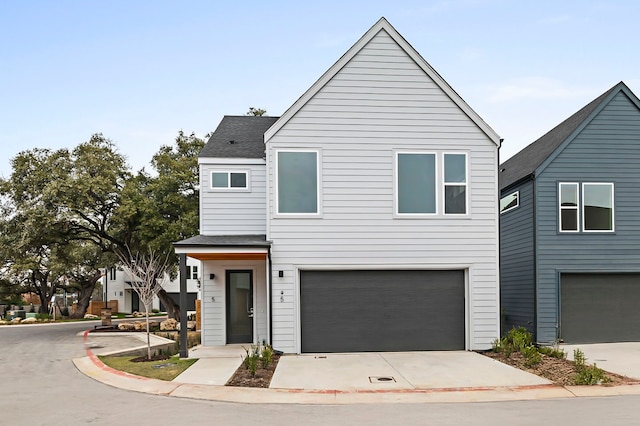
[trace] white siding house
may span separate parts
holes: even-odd
[[[387,22],[383,17],[277,120],[267,121],[265,117],[226,117],[201,155],[201,235],[176,244],[176,251],[204,260],[203,344],[223,344],[236,341],[228,338],[242,303],[248,306],[251,342],[270,341],[276,349],[289,353],[400,350],[487,349],[499,334],[498,239],[498,136]],[[247,172],[247,187],[211,190],[212,170]],[[252,270],[251,298],[232,296],[229,279],[245,279],[228,275],[232,271]],[[243,135],[253,132],[254,155],[251,161],[237,157]]]

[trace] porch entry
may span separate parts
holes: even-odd
[[[226,340],[228,344],[239,343],[253,343],[253,317],[254,313],[253,302],[253,270],[226,270]]]

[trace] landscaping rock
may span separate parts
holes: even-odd
[[[84,319],[97,319],[101,318],[99,316],[88,313],[84,315]]]
[[[9,322],[12,324],[20,324],[22,321],[23,320],[19,317],[17,317],[13,319]]]
[[[144,317],[147,315],[143,312],[134,311],[132,314],[132,316],[135,318]]]
[[[123,322],[117,325],[119,330],[129,331],[133,331],[135,330],[135,326],[134,323],[127,322]]]
[[[0,320],[0,325],[5,325],[9,324],[9,321],[4,320]]]
[[[38,322],[36,318],[34,317],[29,317],[31,318],[27,318],[21,321],[21,324],[34,324]]]
[[[160,330],[163,331],[173,331],[177,330],[178,322],[174,319],[170,318],[160,323]]]
[[[146,331],[146,322],[135,322],[134,325],[134,329],[137,331]]]

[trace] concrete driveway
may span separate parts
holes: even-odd
[[[378,390],[464,388],[509,387],[518,387],[550,384],[550,381],[509,366],[474,352],[449,351],[439,352],[364,353],[288,355],[281,357],[270,386],[273,389],[341,390],[347,391]]]
[[[574,349],[579,349],[584,353],[588,363],[591,364],[595,363],[604,370],[636,379],[640,379],[640,342],[623,342],[619,343],[606,343],[590,344],[562,345],[559,347],[567,353],[567,358],[573,360],[573,355]]]

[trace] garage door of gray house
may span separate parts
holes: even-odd
[[[560,327],[560,336],[566,343],[586,343],[640,341],[640,274],[562,274],[560,286],[561,292]]]
[[[300,271],[301,322],[301,352],[421,351],[426,350],[465,350],[465,291],[463,270],[440,270],[418,271],[396,270],[352,270],[348,271]]]

